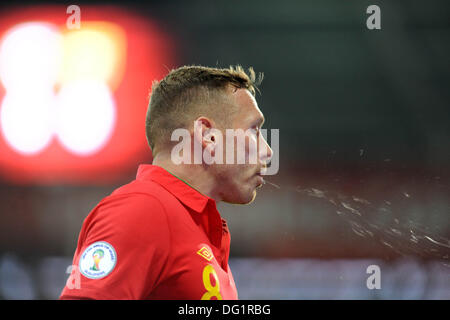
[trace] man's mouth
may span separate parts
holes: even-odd
[[[264,179],[261,173],[257,173],[256,176],[258,180],[258,186],[262,185],[263,183],[264,185]]]

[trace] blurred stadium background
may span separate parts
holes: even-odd
[[[117,187],[134,179],[138,164],[151,162],[144,131],[144,119],[152,80],[161,78],[170,68],[186,64],[214,66],[244,65],[266,74],[257,100],[267,119],[264,127],[280,129],[280,170],[260,192],[255,202],[248,206],[218,205],[232,232],[231,264],[241,299],[450,299],[450,88],[450,5],[448,1],[272,1],[216,1],[161,2],[77,2],[81,9],[81,29],[67,29],[67,6],[60,3],[0,5],[0,299],[56,299],[65,283],[81,224],[92,208]],[[373,3],[381,7],[381,30],[366,29],[366,8]],[[368,290],[366,268],[373,263],[381,267],[381,290]]]

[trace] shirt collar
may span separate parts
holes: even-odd
[[[161,167],[155,165],[145,164],[141,164],[138,168],[136,180],[150,180],[159,184],[181,201],[183,203],[195,211],[200,213],[204,210],[209,200],[215,202],[214,200],[202,194],[177,177]]]

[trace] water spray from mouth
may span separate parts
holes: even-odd
[[[374,240],[403,257],[414,256],[433,258],[446,261],[442,264],[450,269],[450,240],[442,236],[437,235],[427,227],[410,219],[403,219],[403,221],[393,213],[398,211],[395,207],[398,201],[392,200],[371,201],[355,195],[347,196],[337,192],[328,191],[310,187],[304,188],[297,186],[294,190],[301,195],[311,198],[315,198],[329,203],[338,216],[344,219],[349,225],[352,231],[357,235],[361,237]],[[400,193],[403,201],[411,201],[413,197],[411,192],[403,191]],[[281,186],[264,179],[264,184],[270,185],[279,190]],[[384,223],[379,221],[384,219]]]
[[[280,189],[282,188],[278,185],[269,181],[266,179],[264,179],[263,184],[267,184],[266,183],[276,188],[276,189]]]
[[[441,236],[433,235],[428,228],[409,219],[403,222],[391,215],[393,205],[391,201],[384,200],[381,204],[375,204],[365,199],[354,196],[348,196],[335,192],[326,191],[315,188],[303,188],[297,187],[296,191],[302,195],[324,200],[331,204],[337,214],[348,222],[353,232],[360,237],[371,238],[375,239],[401,256],[416,255],[423,257],[431,257],[449,261],[450,250],[450,240]],[[389,217],[390,221],[386,224],[381,224],[373,219],[380,215],[384,218]],[[410,200],[412,198],[411,194],[403,191],[404,199]],[[379,214],[369,218],[367,215],[371,211]],[[450,263],[443,263],[446,267],[450,267]]]

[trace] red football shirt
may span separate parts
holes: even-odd
[[[162,168],[154,165],[140,165],[135,181],[119,188],[99,203],[85,219],[79,236],[77,248],[74,255],[72,272],[61,294],[61,299],[76,299],[80,298],[105,299],[237,299],[237,291],[231,271],[228,265],[230,238],[226,222],[219,214],[214,200],[200,193]]]

